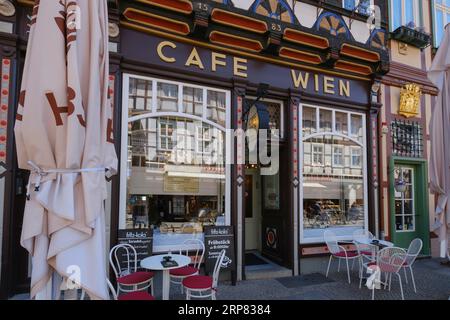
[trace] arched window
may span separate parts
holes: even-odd
[[[326,229],[332,229],[339,237],[348,239],[356,229],[367,228],[366,135],[364,114],[307,105],[302,105],[301,110],[302,148],[302,197],[300,221],[301,221],[300,238],[302,243],[323,242],[323,234]]]
[[[192,237],[192,233],[201,234],[204,224],[230,224],[229,178],[229,167],[225,164],[226,154],[226,136],[225,131],[230,125],[230,91],[146,77],[124,75],[124,95],[122,115],[121,195],[119,229],[147,228],[151,226],[155,228],[155,246],[159,234],[173,232]]]

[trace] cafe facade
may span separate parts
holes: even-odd
[[[296,275],[308,268],[311,258],[328,254],[322,237],[325,230],[333,230],[341,240],[348,240],[355,230],[362,229],[378,234],[380,198],[378,191],[380,168],[379,140],[382,78],[390,69],[385,1],[373,1],[382,9],[381,20],[373,26],[364,12],[347,10],[335,1],[235,0],[231,1],[147,0],[131,1],[110,1],[110,95],[113,99],[114,118],[111,122],[111,141],[115,143],[120,165],[119,174],[109,182],[109,198],[107,202],[107,231],[110,248],[117,243],[119,230],[153,229],[153,253],[177,251],[186,239],[203,239],[205,226],[231,226],[234,234],[235,268],[231,276],[233,281],[246,280],[246,253],[255,252]],[[2,101],[5,141],[0,136],[0,151],[4,197],[2,248],[2,295],[9,295],[23,290],[28,282],[29,262],[19,244],[21,218],[25,200],[27,172],[17,169],[14,151],[13,126],[17,105],[20,101],[20,81],[26,49],[27,25],[38,6],[30,1],[16,1],[14,14],[1,17]],[[259,143],[251,146],[250,129],[262,129],[257,131]]]

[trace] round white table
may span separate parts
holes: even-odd
[[[169,300],[170,284],[170,270],[186,266],[191,263],[191,258],[187,256],[182,255],[170,254],[163,254],[161,255],[157,255],[146,258],[141,261],[141,267],[146,269],[158,271],[163,271],[162,299],[165,300]],[[165,256],[171,256],[172,260],[177,262],[178,265],[173,267],[164,267],[161,262]]]
[[[375,244],[371,242],[375,239],[363,238],[358,238],[356,241],[359,243],[367,245],[375,245]],[[388,241],[382,240],[378,240],[378,244],[379,244],[386,247],[393,247],[394,245],[393,243]]]

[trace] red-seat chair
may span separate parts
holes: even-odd
[[[110,252],[109,260],[116,277],[117,285],[117,292],[120,296],[120,292],[128,293],[138,291],[143,291],[151,287],[151,293],[154,294],[153,281],[154,273],[146,271],[137,271],[137,253],[133,246],[126,244],[119,244],[112,248]]]
[[[359,274],[361,274],[361,267],[362,263],[361,260],[361,256],[358,251],[348,251],[342,246],[338,244],[337,237],[332,231],[328,230],[324,232],[324,240],[330,253],[331,253],[326,274],[326,278],[328,275],[332,259],[336,257],[339,261],[338,272],[340,271],[340,262],[343,258],[345,260],[347,269],[348,282],[351,283],[350,275],[349,260],[355,261],[357,258],[359,261],[358,265],[359,267]]]
[[[225,250],[222,250],[218,256],[216,262],[213,273],[213,276],[196,275],[187,277],[182,280],[182,284],[186,292],[186,299],[189,300],[192,298],[207,298],[211,297],[212,300],[216,300],[216,294],[219,276],[220,271],[225,255]]]
[[[151,301],[156,299],[154,297],[145,291],[136,291],[128,293],[118,296],[114,288],[109,280],[110,279],[107,279],[107,283],[110,290],[113,296],[114,300],[124,301],[139,300]]]
[[[175,269],[170,270],[170,282],[181,286],[181,292],[183,295],[183,287],[182,282],[185,278],[191,276],[200,274],[200,267],[204,257],[205,247],[203,241],[195,239],[191,239],[187,240],[183,243],[184,249],[180,250],[180,254],[185,254],[183,255],[189,256],[189,251],[195,251],[195,256],[194,257],[193,264],[183,267]]]

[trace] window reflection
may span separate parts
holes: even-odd
[[[303,239],[315,239],[311,241],[322,241],[324,229],[331,228],[340,236],[351,236],[354,230],[365,227],[365,193],[363,160],[364,150],[363,144],[364,134],[364,124],[362,115],[349,113],[336,110],[333,118],[333,110],[313,107],[303,107],[302,113],[303,123],[303,217]],[[324,135],[316,136],[316,118],[320,118],[319,129]],[[351,122],[351,132],[348,131],[348,122],[349,118]]]
[[[126,212],[121,223],[124,228],[145,228],[154,227],[156,233],[202,233],[204,225],[225,224],[226,192],[225,165],[225,131],[221,128],[197,118],[207,118],[219,125],[225,125],[226,113],[226,93],[183,84],[176,84],[155,80],[143,80],[130,78],[129,95],[129,116],[140,115],[145,117],[128,123],[128,151]],[[170,116],[159,116],[152,111],[152,99],[155,95],[156,99],[157,112],[176,112]],[[203,114],[204,106],[210,110],[209,118]],[[182,102],[178,97],[182,92]],[[209,102],[203,100],[207,96]],[[178,112],[182,105],[182,112]]]

